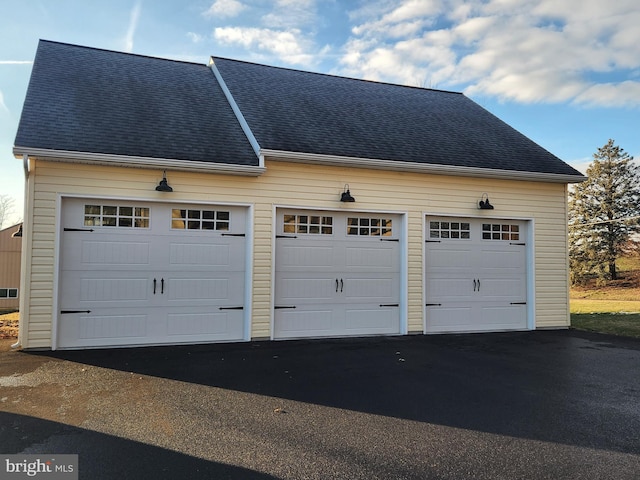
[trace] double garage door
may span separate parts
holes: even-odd
[[[57,346],[61,348],[130,345],[168,344],[241,340],[246,337],[244,311],[245,296],[246,214],[244,208],[223,206],[179,205],[84,199],[63,199],[59,290]]]

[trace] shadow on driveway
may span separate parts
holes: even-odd
[[[276,478],[269,475],[242,468],[204,460],[170,450],[60,423],[0,411],[0,451],[4,454],[78,454],[80,478],[90,478],[94,480],[111,479],[134,480],[153,478],[181,479],[194,478],[223,479],[234,478],[265,480]]]
[[[118,370],[366,413],[516,437],[633,454],[640,454],[640,341],[569,331],[539,331],[516,333],[269,342],[53,352],[37,354]]]

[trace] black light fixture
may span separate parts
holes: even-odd
[[[348,184],[345,184],[344,190],[341,195],[340,201],[343,202],[355,202],[355,198],[351,196]]]
[[[169,186],[166,178],[166,171],[167,170],[163,171],[163,177],[162,179],[156,187],[155,189],[156,191],[165,192],[173,192],[173,187]]]
[[[484,193],[481,198],[481,199],[478,204],[478,208],[480,209],[484,209],[493,210],[494,206],[490,204],[489,200],[488,195],[487,193]]]
[[[21,223],[18,228],[19,229],[14,232],[13,232],[11,236],[12,238],[21,237],[23,236],[23,226]]]

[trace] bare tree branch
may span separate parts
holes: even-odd
[[[0,229],[4,227],[6,222],[14,212],[14,206],[15,202],[13,198],[8,195],[2,194],[0,196]]]

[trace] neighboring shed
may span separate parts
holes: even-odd
[[[25,348],[75,348],[320,337],[566,328],[568,324],[567,184],[584,180],[581,174],[461,94],[358,80],[217,58],[207,66],[43,41],[39,44],[14,149],[28,173],[20,341]]]
[[[0,312],[11,311],[17,310],[19,306],[20,278],[20,268],[22,244],[22,223],[20,223],[0,230]]]

